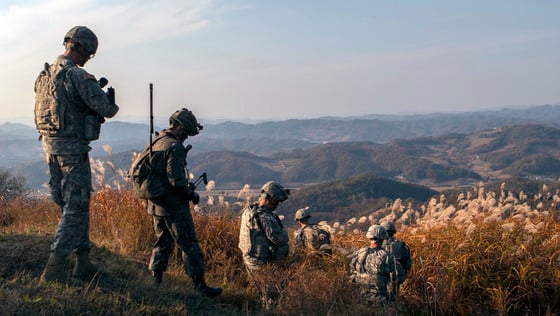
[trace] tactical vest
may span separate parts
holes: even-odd
[[[66,75],[68,71],[73,65],[64,66],[45,63],[44,68],[40,73],[35,82],[35,91],[36,95],[35,110],[35,122],[37,130],[42,136],[57,137],[75,137],[84,133],[85,104],[76,104],[71,102],[66,92],[66,85],[72,85],[66,82]],[[72,103],[72,108],[68,107]]]
[[[387,252],[381,248],[373,248],[367,247],[359,250],[353,257],[350,264],[352,273],[352,278],[356,283],[363,284],[372,285],[380,287],[386,287],[386,284],[389,282],[391,269],[384,261],[385,257],[388,256]]]
[[[331,240],[331,236],[329,232],[323,228],[318,224],[311,224],[307,225],[301,229],[296,237],[296,241],[302,241],[306,248],[317,250],[320,250],[328,254],[332,254]]]
[[[258,205],[251,205],[242,213],[239,241],[239,247],[243,254],[245,260],[250,258],[262,262],[266,262],[270,260],[280,260],[285,258],[288,254],[289,249],[287,246],[277,247],[269,241],[263,228],[261,223],[260,216],[261,216]],[[276,214],[272,213],[267,215],[273,216],[281,227],[283,227],[282,223]]]

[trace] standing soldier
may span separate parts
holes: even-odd
[[[358,285],[360,293],[368,303],[375,305],[388,303],[391,299],[388,292],[388,287],[391,277],[395,275],[394,261],[392,255],[386,252],[382,247],[383,241],[389,238],[386,231],[381,225],[372,225],[367,231],[366,236],[370,241],[370,246],[362,248],[352,254],[350,263],[351,281]]]
[[[288,198],[289,191],[277,182],[270,181],[262,186],[260,195],[257,203],[251,205],[243,211],[241,222],[239,238],[239,247],[242,253],[244,263],[249,273],[250,278],[260,273],[261,266],[276,261],[282,260],[286,258],[289,252],[289,237],[280,219],[274,212],[280,204]],[[275,285],[269,284],[265,284],[258,289],[261,293],[264,307],[268,309],[272,308],[279,294]]]
[[[89,238],[89,210],[91,187],[91,172],[89,158],[89,142],[98,139],[101,125],[105,118],[112,118],[120,110],[114,100],[114,90],[109,88],[107,94],[101,87],[95,77],[82,68],[96,53],[98,46],[98,39],[90,29],[84,26],[75,26],[66,33],[63,42],[66,51],[56,59],[52,65],[45,64],[35,83],[36,102],[35,107],[35,122],[47,157],[50,174],[49,185],[53,201],[61,208],[61,216],[53,243],[51,244],[48,262],[40,278],[41,282],[51,281],[64,282],[68,279],[64,268],[65,258],[73,252],[76,256],[76,262],[72,275],[78,279],[95,273],[98,269],[89,259],[89,252],[93,246]]]
[[[331,237],[330,233],[318,224],[314,223],[308,223],[312,213],[309,210],[309,206],[296,211],[295,218],[299,225],[299,229],[294,232],[295,238],[295,247],[302,246],[307,249],[321,251],[327,254],[332,254]]]
[[[381,224],[387,230],[388,237],[383,244],[383,248],[388,252],[393,255],[394,259],[396,260],[395,265],[397,273],[396,282],[392,282],[390,289],[392,291],[392,295],[395,296],[399,294],[400,285],[405,281],[412,266],[412,260],[409,248],[404,241],[395,238],[395,234],[397,230],[393,221],[386,221]]]
[[[204,271],[204,257],[199,245],[190,208],[189,200],[198,205],[199,195],[194,190],[194,186],[189,183],[186,174],[186,166],[187,150],[182,143],[190,136],[196,136],[202,128],[194,115],[190,110],[183,108],[173,113],[169,120],[170,127],[159,134],[152,142],[151,149],[154,153],[159,152],[163,153],[161,161],[154,162],[153,176],[162,178],[168,189],[167,193],[147,200],[149,214],[152,215],[154,231],[157,239],[152,251],[149,265],[155,284],[160,284],[168,265],[169,257],[173,250],[176,242],[181,250],[186,274],[191,277],[195,288],[208,297],[215,297],[221,294],[222,289],[209,287],[205,282]]]

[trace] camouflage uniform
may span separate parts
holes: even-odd
[[[412,260],[410,250],[404,241],[395,238],[396,228],[395,224],[391,221],[386,221],[382,224],[388,233],[388,237],[383,244],[383,248],[389,253],[394,256],[395,260],[396,260],[394,264],[396,269],[397,276],[395,278],[397,282],[391,282],[389,289],[392,293],[393,296],[397,296],[400,291],[400,285],[406,280],[408,272],[412,266]]]
[[[247,268],[252,271],[258,270],[259,265],[265,264],[271,261],[284,259],[287,255],[289,251],[289,244],[288,246],[289,237],[277,215],[265,207],[260,207],[257,205],[253,205],[245,209],[242,215],[239,239],[239,247],[242,252],[244,262]]]
[[[311,213],[308,206],[297,210],[294,218],[300,226],[300,228],[294,232],[295,238],[295,246],[297,247],[301,246],[311,250],[319,250],[327,254],[332,254],[332,249],[330,236],[329,232],[318,224],[309,224],[308,222],[311,216]]]
[[[384,304],[388,302],[392,299],[389,294],[388,290],[388,286],[392,277],[395,273],[394,257],[385,251],[381,246],[382,241],[378,241],[378,247],[368,247],[362,248],[352,254],[350,263],[351,281],[359,286],[360,293],[369,304]],[[373,228],[377,229],[383,234],[378,239],[384,239],[388,237],[384,228],[378,225],[373,225],[368,231],[367,238],[375,238],[370,234]]]
[[[60,106],[65,108],[62,117],[58,118],[61,122],[59,131],[45,130],[38,126],[43,148],[46,153],[51,177],[49,185],[54,202],[61,207],[62,213],[54,241],[51,246],[51,252],[61,256],[66,256],[73,251],[89,250],[92,246],[89,237],[89,210],[91,186],[91,172],[88,153],[91,149],[89,145],[91,139],[86,136],[86,118],[92,110],[101,116],[111,118],[118,112],[118,106],[110,102],[107,96],[98,83],[95,77],[76,65],[62,54],[44,71],[50,71],[56,79],[57,95]],[[35,86],[37,103],[44,102],[46,87],[37,79]],[[39,111],[35,111],[36,120],[51,114]]]
[[[411,269],[412,263],[410,252],[408,247],[405,242],[397,239],[393,236],[384,241],[383,248],[389,253],[393,255],[398,262],[398,267],[403,267],[398,269],[398,281],[400,285],[406,280],[408,271]]]
[[[167,271],[169,256],[173,250],[175,241],[182,252],[185,272],[191,277],[204,274],[204,257],[199,245],[192,216],[190,210],[189,201],[190,191],[186,174],[186,163],[187,151],[178,138],[170,132],[162,131],[158,137],[154,140],[152,150],[165,152],[166,159],[164,168],[171,190],[163,196],[148,200],[148,213],[152,215],[154,231],[157,239],[152,251],[149,265],[149,269],[153,271]]]
[[[251,205],[242,212],[238,246],[241,250],[244,263],[249,273],[249,279],[259,291],[261,298],[263,307],[268,310],[272,310],[277,303],[277,301],[280,296],[280,288],[284,287],[283,282],[277,282],[274,274],[272,277],[275,281],[271,283],[268,275],[260,275],[262,266],[269,263],[285,259],[289,252],[289,237],[280,219],[274,212],[277,206],[288,198],[290,191],[285,189],[279,184],[273,181],[268,181],[261,189],[261,194],[259,198],[259,203]]]

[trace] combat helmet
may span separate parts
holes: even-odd
[[[391,232],[395,233],[397,230],[395,225],[393,221],[384,221],[382,224],[382,225],[388,233]]]
[[[70,40],[78,44],[84,48],[88,52],[92,55],[96,53],[98,46],[98,41],[97,37],[88,27],[84,26],[75,26],[67,32],[64,38],[64,43],[66,43]]]
[[[288,197],[290,193],[290,189],[285,189],[283,186],[278,183],[273,181],[269,181],[263,185],[261,189],[261,193],[265,193],[279,203],[285,201]]]
[[[370,226],[366,234],[366,238],[371,239],[385,240],[388,239],[388,235],[384,227],[380,225],[374,225]]]
[[[295,220],[297,221],[302,220],[302,219],[311,217],[310,210],[309,212],[309,207],[303,207],[305,208],[298,209],[295,214]]]
[[[198,134],[200,130],[204,127],[200,124],[199,124],[196,118],[192,112],[193,111],[183,108],[173,113],[169,119],[169,123],[174,126],[174,122],[178,122],[186,131],[189,136],[193,136]]]

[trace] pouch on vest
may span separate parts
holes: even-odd
[[[85,122],[84,129],[85,139],[89,141],[95,140],[99,139],[101,127],[101,123],[97,115],[93,115],[89,114],[85,116]]]

